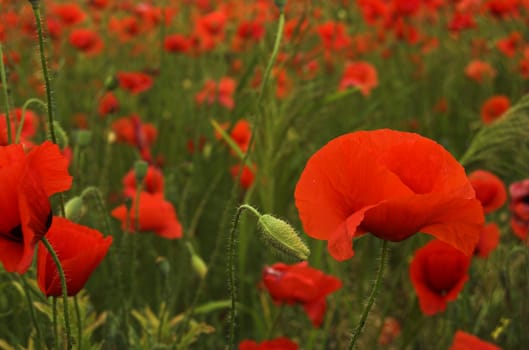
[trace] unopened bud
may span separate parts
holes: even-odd
[[[142,160],[139,160],[135,162],[134,167],[135,176],[136,180],[136,184],[138,185],[142,183],[147,173],[148,169],[148,163]]]
[[[195,254],[194,253],[191,257],[191,263],[194,270],[201,279],[205,278],[208,272],[208,268],[207,266],[201,257]]]
[[[208,269],[207,265],[205,263],[202,258],[198,255],[196,253],[191,243],[190,242],[186,242],[186,246],[191,256],[191,263],[192,267],[195,271],[199,277],[203,279],[207,275]]]
[[[114,75],[113,75],[106,77],[104,84],[106,90],[109,91],[115,90],[118,87],[119,83],[117,79]]]
[[[278,10],[282,11],[286,3],[286,0],[275,0],[275,5],[280,9]]]
[[[65,205],[65,214],[66,218],[74,222],[78,222],[81,218],[86,212],[86,208],[84,204],[82,197],[78,196],[71,198]]]
[[[270,243],[273,247],[282,252],[302,260],[306,260],[310,253],[309,249],[299,236],[292,226],[286,222],[273,216],[268,214],[264,214],[259,217],[258,223],[263,233],[266,242]]]

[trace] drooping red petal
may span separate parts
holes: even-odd
[[[48,197],[56,193],[65,191],[71,188],[72,178],[68,172],[68,161],[60,151],[58,146],[48,141],[47,141],[39,146],[33,148],[27,156],[27,160],[30,168],[34,171],[41,180],[44,187],[44,190]]]

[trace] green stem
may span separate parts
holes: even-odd
[[[78,331],[78,339],[77,341],[79,350],[82,350],[82,333],[83,329],[81,316],[80,309],[77,296],[74,296],[74,303],[77,321]]]
[[[383,278],[384,271],[388,248],[387,247],[387,241],[383,240],[379,265],[375,282],[367,303],[364,309],[359,322],[354,331],[348,348],[350,350],[354,349],[354,347],[359,337],[362,332],[366,322],[368,315],[375,300],[380,286]]]
[[[30,315],[34,328],[35,326],[36,334],[36,348],[41,350],[42,346],[42,338],[40,329],[39,324],[37,320],[34,308],[32,299],[30,293],[30,287],[26,280],[26,276],[20,276],[20,280],[21,280],[24,287],[24,292],[28,303]]]
[[[45,84],[46,95],[47,103],[48,125],[50,137],[53,143],[57,143],[53,124],[54,120],[54,106],[52,96],[51,84],[44,49],[44,37],[42,29],[42,23],[40,9],[40,1],[32,1],[31,3],[36,22],[36,24],[38,35],[40,58]]]
[[[56,349],[60,349],[58,333],[57,311],[57,299],[56,297],[52,297],[52,320],[54,336],[55,347]]]
[[[3,61],[3,47],[1,42],[0,45],[0,73],[5,102],[5,106],[4,106],[6,122],[7,132],[7,141],[9,145],[12,141],[11,130],[10,115],[9,104],[9,100],[7,84],[6,72],[5,67]]]
[[[57,255],[55,251],[47,239],[44,236],[41,240],[50,254],[58,270],[61,282],[62,295],[64,304],[64,316],[65,326],[67,341],[67,349],[71,350],[73,345],[73,339],[71,335],[71,331],[70,324],[68,308],[68,299],[66,279],[63,268]]]
[[[228,238],[228,247],[227,251],[228,257],[228,283],[231,301],[230,310],[230,324],[228,344],[228,349],[235,349],[235,336],[237,312],[236,305],[237,294],[236,279],[235,253],[236,251],[235,246],[236,242],[235,239],[236,231],[242,211],[245,209],[251,211],[258,219],[261,215],[256,209],[244,203],[243,205],[239,206],[236,212],[235,216]]]
[[[263,100],[264,92],[270,76],[272,69],[277,57],[283,33],[285,21],[285,18],[283,10],[280,10],[278,26],[272,54],[269,60],[266,68],[264,73],[259,95],[258,100],[258,105],[261,106]]]
[[[41,100],[37,98],[29,98],[24,104],[22,108],[22,112],[21,119],[17,128],[17,130],[15,138],[15,144],[19,143],[21,133],[23,126],[25,122],[25,117],[26,111],[30,104],[35,103],[41,104],[44,108],[47,108],[46,103]]]

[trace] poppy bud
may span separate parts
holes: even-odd
[[[59,145],[60,149],[63,149],[69,146],[69,139],[67,134],[60,124],[59,122],[55,121],[53,123],[53,127],[56,137],[57,144]]]
[[[286,3],[286,0],[275,0],[275,4],[278,8],[281,12],[282,11]]]
[[[28,0],[32,6],[33,7],[38,7],[39,3],[39,0]]]
[[[147,173],[148,169],[148,163],[142,160],[139,160],[135,162],[134,167],[136,182],[138,185],[143,183],[143,181]]]
[[[302,260],[306,260],[310,254],[310,250],[298,235],[292,226],[286,222],[271,215],[266,214],[260,216],[258,220],[258,224],[262,231],[267,242],[268,242],[277,249],[289,255],[294,256]]]
[[[208,271],[208,267],[207,266],[201,257],[195,253],[194,249],[191,244],[187,241],[186,245],[191,255],[191,263],[192,267],[199,277],[203,279],[206,275]]]
[[[78,132],[77,130],[76,139],[77,143],[80,147],[84,147],[88,146],[91,142],[92,133],[90,131],[86,130],[79,130]]]
[[[78,222],[85,213],[86,212],[86,208],[83,201],[82,197],[78,196],[72,198],[66,203],[65,208],[65,215],[67,219],[74,222]]]
[[[106,90],[109,91],[115,90],[118,86],[119,82],[117,78],[113,75],[106,77],[104,84]]]

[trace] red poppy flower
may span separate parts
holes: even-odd
[[[465,13],[455,12],[451,20],[448,25],[448,29],[451,31],[457,32],[474,28],[477,26],[472,13]]]
[[[319,327],[322,323],[326,307],[326,296],[341,288],[342,284],[340,280],[333,276],[325,275],[322,271],[309,267],[307,261],[292,265],[288,265],[281,263],[277,263],[264,269],[263,274],[263,282],[274,301],[280,303],[295,304],[297,303],[302,304],[305,311],[315,327]]]
[[[148,148],[155,142],[157,135],[157,129],[152,123],[143,123],[138,115],[132,113],[132,115],[115,120],[112,124],[112,129],[115,133],[118,141],[127,143],[137,147],[140,151]]]
[[[74,29],[71,33],[69,39],[70,44],[80,51],[81,51],[88,55],[96,55],[103,50],[103,41],[96,32],[88,29]]]
[[[520,46],[523,36],[518,32],[512,32],[510,35],[498,41],[496,45],[499,51],[503,53],[506,57],[513,57]]]
[[[432,240],[423,247],[416,251],[410,266],[410,277],[415,290],[419,299],[420,308],[424,314],[430,316],[446,310],[447,302],[455,300],[469,278],[468,273],[468,269],[471,259],[452,246],[438,240]]]
[[[457,331],[454,337],[453,342],[449,350],[501,350],[501,348],[493,344],[484,341],[475,336],[465,332],[461,331]]]
[[[505,204],[507,197],[506,190],[503,181],[495,175],[485,170],[478,170],[473,172],[469,175],[469,179],[476,193],[476,198],[482,203],[485,215],[500,208]]]
[[[65,3],[63,4],[58,4],[54,5],[52,11],[53,15],[59,18],[64,25],[72,26],[81,22],[86,18],[86,14],[82,10],[76,3]]]
[[[143,182],[143,191],[147,192],[151,194],[159,194],[163,195],[164,189],[164,180],[162,172],[157,168],[153,166],[149,166]],[[123,179],[124,192],[127,197],[134,198],[137,188],[135,172],[136,171],[132,170],[127,173]]]
[[[349,47],[351,43],[351,39],[347,33],[346,27],[343,23],[333,22],[328,22],[318,26],[317,31],[326,51],[328,52],[339,51]]]
[[[55,193],[64,191],[70,188],[72,179],[67,170],[67,160],[61,155],[59,147],[49,142],[45,142],[41,145],[34,147],[27,155],[24,151],[23,146],[19,144],[0,147],[0,181],[2,197],[0,201],[0,210],[2,214],[0,222],[0,260],[7,271],[12,272],[24,273],[29,267],[33,259],[35,246],[48,230],[51,223],[52,214],[48,197]]]
[[[255,166],[252,170],[249,166],[244,166],[240,179],[240,184],[242,188],[246,190],[250,188],[252,185],[254,181],[255,177],[254,172],[255,174]],[[236,164],[230,168],[230,173],[234,179],[238,176],[240,168],[240,164]]]
[[[280,337],[275,339],[264,341],[260,343],[250,340],[243,340],[239,345],[239,350],[298,350],[298,345],[289,339],[284,337]]]
[[[151,231],[164,238],[172,239],[182,238],[182,227],[178,219],[172,204],[164,199],[160,194],[152,194],[145,192],[141,192],[139,199],[139,231]],[[124,204],[114,209],[111,214],[122,222],[122,228],[132,232],[136,224],[136,198],[134,198],[130,211],[127,214],[127,209]],[[130,219],[127,225],[127,218]]]
[[[328,241],[329,252],[336,260],[344,260],[353,256],[352,239],[363,233],[369,232],[379,238],[391,241],[401,241],[418,232],[430,234],[471,255],[479,238],[479,233],[484,220],[483,211],[463,168],[444,148],[435,142],[416,134],[383,129],[371,131],[363,131],[346,134],[331,141],[310,158],[296,187],[295,200],[305,232],[312,237]]]
[[[111,113],[115,113],[119,111],[120,105],[119,101],[115,95],[111,92],[106,92],[101,99],[99,103],[98,111],[100,116],[105,116]]]
[[[348,63],[345,68],[342,78],[340,82],[339,90],[344,90],[350,87],[358,88],[364,96],[368,96],[373,88],[375,88],[378,84],[378,77],[377,72],[374,66],[369,63],[365,62],[355,62],[353,63]]]
[[[381,332],[378,339],[378,342],[380,345],[387,346],[393,343],[396,338],[400,335],[401,331],[401,326],[399,321],[393,317],[386,317],[384,320]]]
[[[102,234],[96,230],[72,222],[61,217],[54,217],[53,222],[46,236],[59,258],[66,277],[68,296],[74,296],[83,288],[91,274],[105,257],[112,242],[112,237],[108,236],[105,239]],[[62,296],[62,291],[60,277],[55,264],[50,254],[41,242],[39,245],[37,265],[37,278],[39,287],[46,296]]]
[[[210,79],[206,80],[203,89],[195,95],[195,100],[198,104],[202,104],[206,103],[210,105],[218,101],[218,103],[230,110],[234,108],[233,92],[235,92],[236,84],[235,80],[227,77],[224,77],[217,83],[213,80]]]
[[[494,223],[491,223],[484,225],[481,231],[480,238],[474,252],[474,255],[483,258],[487,258],[490,253],[498,246],[500,237],[500,231],[498,226]]]
[[[183,35],[179,34],[168,35],[164,40],[164,47],[165,51],[172,53],[185,53],[190,50],[192,45],[190,40]]]
[[[466,66],[465,71],[465,76],[479,83],[480,83],[485,79],[493,79],[496,75],[496,70],[488,63],[483,61],[477,60],[473,60]]]
[[[509,188],[511,199],[509,206],[512,215],[510,223],[514,233],[518,237],[522,240],[526,240],[529,229],[529,179],[513,183],[512,183]]]
[[[489,124],[491,123],[503,115],[510,107],[510,101],[508,97],[503,95],[497,95],[490,98],[483,103],[481,110],[481,118],[484,124]]]
[[[119,72],[117,75],[119,83],[121,88],[130,92],[133,94],[138,94],[148,90],[152,87],[153,83],[152,77],[144,73],[138,72]]]
[[[240,119],[242,120],[237,121],[231,130],[229,135],[231,138],[237,145],[241,151],[241,152],[246,153],[248,149],[251,136],[251,130],[249,122],[244,119]],[[220,126],[225,130],[229,129],[228,123],[224,123]],[[215,130],[215,137],[220,140],[222,137],[220,133]],[[235,156],[235,151],[231,153]]]

